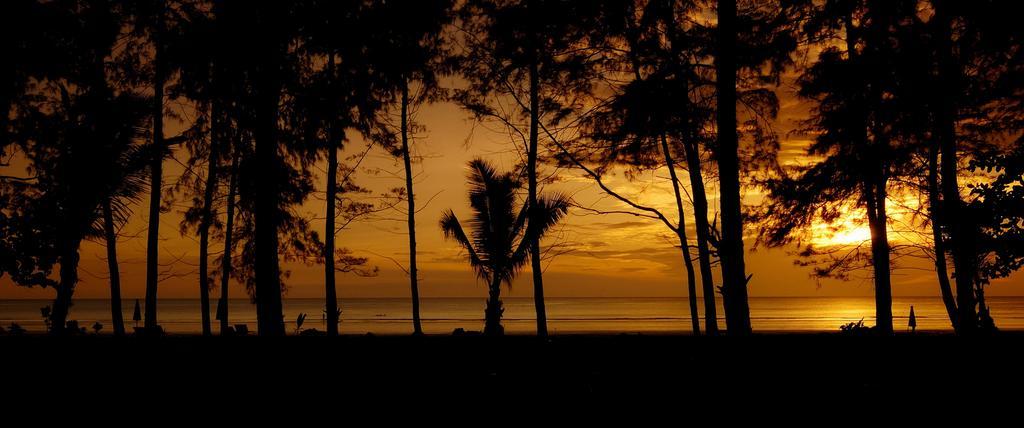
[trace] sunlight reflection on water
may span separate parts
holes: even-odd
[[[549,298],[547,304],[550,332],[558,333],[690,333],[689,307],[685,298]],[[750,302],[753,328],[758,331],[806,331],[837,332],[840,325],[862,319],[868,325],[874,325],[874,302],[872,297],[804,297],[800,298],[752,298]],[[343,309],[341,331],[350,334],[407,334],[411,332],[410,305],[406,299],[344,299],[340,302]],[[421,306],[424,330],[429,334],[450,334],[454,328],[482,330],[483,298],[432,298],[423,300]],[[940,299],[936,297],[897,297],[893,302],[894,325],[897,331],[906,331],[910,305],[914,305],[919,330],[951,330]],[[168,299],[159,301],[160,324],[170,333],[196,333],[200,331],[199,300]],[[16,322],[30,331],[44,331],[39,309],[51,302],[40,300],[0,300],[0,327]],[[989,297],[989,303],[998,327],[1009,330],[1024,330],[1024,297]],[[506,310],[503,322],[509,333],[532,333],[535,328],[533,301],[528,298],[504,299]],[[315,299],[286,299],[285,317],[289,331],[294,331],[294,321],[299,312],[309,314],[303,328],[323,330],[322,301]],[[79,300],[72,309],[71,317],[87,328],[97,321],[105,325],[103,332],[111,332],[109,306],[107,300]],[[248,324],[250,329],[255,329],[255,309],[247,299],[230,301],[231,324]],[[130,330],[134,324],[131,320],[134,299],[124,301],[126,327]],[[719,301],[718,316],[724,313]],[[719,326],[725,328],[724,320],[720,319]],[[218,323],[214,320],[213,329],[217,331]]]

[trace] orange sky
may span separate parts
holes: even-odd
[[[417,215],[422,297],[449,296],[485,296],[485,292],[454,243],[443,240],[437,223],[443,209],[453,208],[459,216],[468,215],[464,164],[473,157],[483,156],[508,169],[518,158],[503,131],[473,122],[470,116],[453,104],[444,103],[422,107],[416,120],[428,129],[415,141],[415,151],[424,158],[417,166],[416,193],[421,212]],[[656,221],[624,215],[596,215],[576,210],[544,243],[572,250],[548,262],[545,274],[546,294],[552,296],[685,296],[685,280],[679,252],[666,228]],[[385,213],[379,221],[359,223],[339,235],[337,245],[348,247],[380,268],[380,276],[369,278],[338,274],[338,292],[341,297],[407,297],[409,280],[388,258],[403,262],[409,257],[402,213]],[[849,281],[817,281],[809,277],[809,269],[793,265],[794,258],[784,249],[748,251],[747,268],[754,275],[750,285],[750,296],[801,296],[872,295],[871,283],[866,277]],[[197,239],[177,233],[182,202],[161,219],[161,263],[180,262],[165,268],[179,275],[160,282],[160,298],[198,297],[196,273]],[[119,244],[123,295],[127,300],[144,296],[145,229],[148,211],[141,205],[123,232],[127,236]],[[104,246],[100,243],[83,244],[80,279],[77,298],[102,298],[109,297]],[[901,259],[893,276],[894,295],[939,295],[930,261]],[[776,127],[783,139],[783,162],[801,162],[806,139],[786,135],[795,120],[804,117],[808,106],[794,99],[790,87],[781,87],[782,109]],[[656,174],[631,183],[619,175],[607,179],[610,186],[645,203],[672,211],[671,189],[662,185],[665,174]],[[578,171],[561,171],[562,181],[548,188],[569,192],[580,205],[621,209]],[[401,164],[376,148],[363,166],[383,170],[379,175],[361,174],[358,183],[379,192],[401,185]],[[289,297],[322,297],[322,267],[287,263],[283,268],[291,270]],[[53,290],[18,288],[6,277],[0,280],[0,298],[52,298]],[[1024,287],[1016,277],[997,282],[989,289],[991,295],[1024,295]],[[529,296],[533,293],[527,270],[511,289],[510,296]],[[834,239],[847,243],[867,238],[863,231],[847,230]],[[312,199],[303,209],[322,218],[323,198]],[[165,185],[174,180],[181,169],[172,161],[165,165]],[[709,203],[716,210],[715,187],[709,182]],[[754,192],[744,198],[749,205],[760,199]],[[351,141],[348,152],[357,151],[362,141]],[[235,296],[243,296],[240,284],[233,284]],[[221,244],[214,242],[210,251],[219,251]],[[688,217],[692,239],[692,216]]]

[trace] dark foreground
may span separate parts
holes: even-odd
[[[336,416],[392,408],[394,413],[372,413],[382,417],[402,416],[406,409],[423,406],[458,416],[466,409],[552,410],[596,417],[613,412],[689,414],[714,409],[838,409],[851,416],[873,408],[922,409],[920,402],[938,412],[953,411],[957,394],[972,396],[972,408],[995,408],[1004,401],[1020,407],[1024,376],[1024,357],[1019,350],[1024,336],[1014,334],[971,340],[949,336],[848,337],[833,335],[768,335],[745,338],[658,336],[560,336],[544,341],[531,337],[341,337],[233,338],[169,337],[156,340],[85,337],[61,339],[45,337],[0,337],[1,407],[17,412],[43,407],[145,409],[170,416],[211,411],[253,415],[302,411]]]

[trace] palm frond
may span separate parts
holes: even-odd
[[[568,212],[571,200],[567,194],[558,193],[551,195],[542,195],[538,197],[536,209],[532,210],[525,206],[523,211],[528,212],[530,220],[522,236],[516,249],[511,258],[513,265],[519,267],[524,266],[529,256],[530,245],[535,241],[542,239],[549,229],[559,222]]]
[[[568,195],[560,193],[556,193],[551,195],[541,195],[538,199],[538,209],[532,211],[532,215],[530,221],[535,226],[532,233],[535,233],[537,239],[542,238],[547,231],[561,220],[567,213],[572,199]]]
[[[469,197],[473,215],[469,223],[471,235],[467,235],[462,225],[450,209],[442,215],[441,225],[446,237],[455,240],[470,252],[471,262],[480,276],[490,280],[496,278],[508,285],[528,261],[530,244],[538,240],[568,212],[569,198],[561,194],[541,197],[538,201],[536,212],[525,207],[519,207],[517,192],[523,185],[520,174],[498,172],[491,164],[481,159],[476,159],[470,162],[469,184],[470,188]]]
[[[450,239],[455,241],[460,244],[467,253],[471,265],[475,268],[480,269],[484,264],[478,256],[472,243],[465,232],[460,222],[452,210],[448,209],[443,213],[440,221],[440,225],[446,239]]]

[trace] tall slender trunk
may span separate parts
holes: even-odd
[[[208,162],[208,168],[204,191],[203,209],[199,226],[200,244],[199,253],[199,281],[202,329],[203,336],[212,336],[212,330],[210,316],[210,299],[209,295],[210,289],[208,266],[209,236],[209,229],[213,220],[213,199],[217,184],[217,167],[219,155],[220,135],[216,132],[218,110],[212,105],[211,108],[210,150]]]
[[[102,208],[107,255],[108,272],[110,284],[110,301],[113,330],[115,336],[123,336],[125,332],[121,299],[119,267],[118,263],[116,245],[116,235],[110,199],[108,198],[102,202]]]
[[[144,328],[150,334],[156,333],[157,325],[157,297],[159,276],[158,265],[159,228],[162,182],[162,164],[164,152],[163,117],[163,101],[165,81],[165,71],[162,62],[161,31],[159,23],[153,35],[155,50],[153,61],[154,65],[154,96],[152,108],[152,144],[155,150],[151,165],[149,220],[147,242],[147,253]]]
[[[501,319],[504,310],[500,298],[500,293],[501,281],[499,276],[491,274],[494,278],[490,282],[488,299],[486,304],[485,313],[485,323],[484,334],[490,336],[498,336],[503,335],[504,330],[501,324]]]
[[[220,321],[220,331],[221,335],[225,335],[229,330],[229,286],[232,264],[232,253],[233,225],[237,184],[237,174],[239,153],[236,150],[233,154],[230,175],[229,188],[227,200],[224,246],[222,261],[221,288],[220,299],[222,300],[223,308]]]
[[[705,329],[708,335],[718,335],[717,312],[709,245],[709,235],[710,227],[708,217],[708,204],[702,174],[700,156],[695,141],[683,141],[686,155],[692,193],[697,242],[699,267],[701,275],[705,314]]]
[[[941,160],[941,183],[943,199],[944,218],[947,223],[953,259],[959,326],[958,333],[968,335],[974,334],[977,329],[977,320],[975,288],[977,276],[976,259],[977,255],[975,226],[968,215],[964,215],[964,205],[961,199],[958,183],[958,162],[956,125],[957,109],[954,99],[956,95],[959,81],[958,73],[953,65],[952,54],[951,28],[953,19],[948,10],[949,6],[946,1],[935,1],[936,40],[939,44],[937,54],[939,73],[936,90],[938,95],[938,105],[936,109],[936,133],[939,141]]]
[[[69,333],[66,325],[73,295],[78,279],[77,270],[80,256],[78,251],[80,244],[80,239],[68,239],[61,243],[59,282],[56,296],[50,316],[51,329],[50,333],[59,335]]]
[[[889,142],[877,141],[872,143],[867,135],[870,124],[867,101],[861,98],[852,100],[854,113],[861,126],[857,128],[855,137],[862,150],[863,156],[861,168],[863,176],[862,183],[862,195],[865,201],[870,232],[876,313],[876,328],[880,334],[893,334],[890,260],[890,248],[887,237],[887,214],[886,209],[887,189],[887,179],[883,148],[887,146]],[[861,59],[856,50],[856,42],[860,38],[853,23],[852,11],[844,20],[846,35],[846,47],[849,60],[856,67],[861,67]],[[861,82],[866,92],[870,92],[866,82]],[[879,96],[876,92],[869,95],[872,100]],[[858,70],[859,74],[868,70]],[[876,135],[876,139],[881,139],[881,135]]]
[[[528,206],[531,211],[530,220],[532,223],[536,217],[536,211],[538,196],[538,182],[537,171],[539,120],[539,74],[536,54],[529,67],[530,113],[530,132],[527,164],[528,186]],[[534,289],[534,298],[536,313],[537,336],[547,337],[546,310],[544,296],[541,254],[539,239],[530,242],[530,255]]]
[[[282,179],[277,137],[278,108],[281,86],[273,51],[268,53],[259,71],[257,94],[257,123],[255,133],[255,181],[257,192],[254,205],[255,273],[255,286],[258,332],[262,336],[283,336],[285,332],[282,311],[278,237],[279,209],[278,181]],[[271,42],[269,49],[276,50],[276,45]]]
[[[337,176],[338,164],[337,153],[341,145],[336,143],[335,124],[331,123],[327,131],[328,157],[327,179],[325,196],[326,205],[324,258],[325,280],[325,305],[327,334],[331,336],[337,336],[339,319],[336,289],[335,244],[335,218],[337,191]],[[333,52],[329,55],[328,70],[330,74],[334,74],[335,62],[335,56]]]
[[[695,273],[692,260],[690,254],[688,238],[686,232],[685,215],[680,188],[680,183],[675,170],[675,164],[668,145],[666,136],[662,133],[660,141],[662,149],[673,187],[678,217],[678,222],[675,231],[680,242],[681,255],[687,275],[687,287],[691,321],[693,334],[698,336],[701,332],[699,320]]]
[[[680,105],[680,115],[687,127],[682,134],[681,141],[685,154],[692,192],[698,252],[698,259],[701,277],[705,316],[705,330],[708,335],[718,335],[716,299],[716,291],[714,285],[711,264],[708,234],[710,229],[707,212],[708,206],[701,168],[701,163],[697,139],[697,132],[690,128],[689,116],[690,112],[689,83],[684,76],[688,75],[688,70],[680,70],[678,77],[683,96],[679,101]],[[674,2],[669,8],[668,21],[671,30],[669,31],[673,55],[677,58],[681,57],[681,42],[679,38],[675,16]],[[677,191],[676,199],[681,199]]]
[[[941,221],[940,194],[938,179],[938,156],[939,150],[937,141],[933,141],[929,148],[928,183],[929,213],[931,220],[931,226],[933,238],[935,257],[935,269],[943,302],[948,316],[954,330],[958,330],[958,316],[957,307],[951,286],[947,267],[946,250],[941,228],[942,220]]]
[[[893,331],[890,262],[890,248],[887,238],[887,224],[885,178],[874,177],[868,180],[865,184],[869,225],[871,238],[872,261],[875,291],[876,317],[876,328],[880,334],[891,335]]]
[[[416,233],[415,218],[416,208],[414,199],[413,182],[413,173],[411,163],[411,156],[408,138],[409,131],[408,126],[408,118],[409,96],[408,80],[404,80],[402,88],[401,113],[401,131],[402,153],[404,163],[407,200],[407,218],[409,242],[409,269],[414,335],[423,335],[420,316],[418,281]]]
[[[720,253],[723,276],[722,293],[726,319],[727,331],[730,335],[745,335],[751,332],[747,287],[750,278],[746,276],[744,258],[743,225],[741,206],[738,153],[738,137],[736,131],[736,33],[735,24],[736,12],[736,0],[718,0],[718,23],[717,55],[715,59],[717,102],[718,158],[722,233]]]
[[[694,203],[698,242],[698,251],[701,274],[703,298],[705,305],[705,330],[710,336],[718,333],[714,288],[709,256],[707,236],[707,203],[697,157],[697,169],[693,168],[690,154],[691,144],[695,145],[690,135],[684,135],[682,141],[685,147],[690,179],[694,194]],[[699,334],[699,328],[693,269],[688,246],[688,239],[685,233],[685,222],[683,217],[682,200],[673,161],[667,145],[666,137],[662,135],[662,147],[672,179],[678,211],[680,215],[677,232],[683,232],[680,238],[682,255],[687,273],[691,317],[695,334]],[[674,2],[670,2],[665,18],[673,56],[677,58],[681,57],[679,37],[677,27]],[[636,54],[639,44],[635,30],[630,24],[629,43],[630,48],[629,57],[633,67],[634,77],[638,82],[643,80],[640,70],[640,61]],[[688,95],[678,101],[680,105],[679,117],[685,120],[689,113],[690,101],[688,97],[689,83],[680,76],[678,82],[682,87],[681,93]],[[693,184],[696,175],[700,187]],[[677,76],[686,75],[680,69]],[[697,207],[703,202],[703,211]]]
[[[335,212],[337,192],[336,178],[338,166],[337,151],[339,149],[332,138],[329,142],[326,194],[327,205],[326,210],[324,248],[325,285],[327,330],[328,334],[334,336],[338,334],[338,320],[336,286],[335,280],[336,276],[334,255],[335,247]]]

